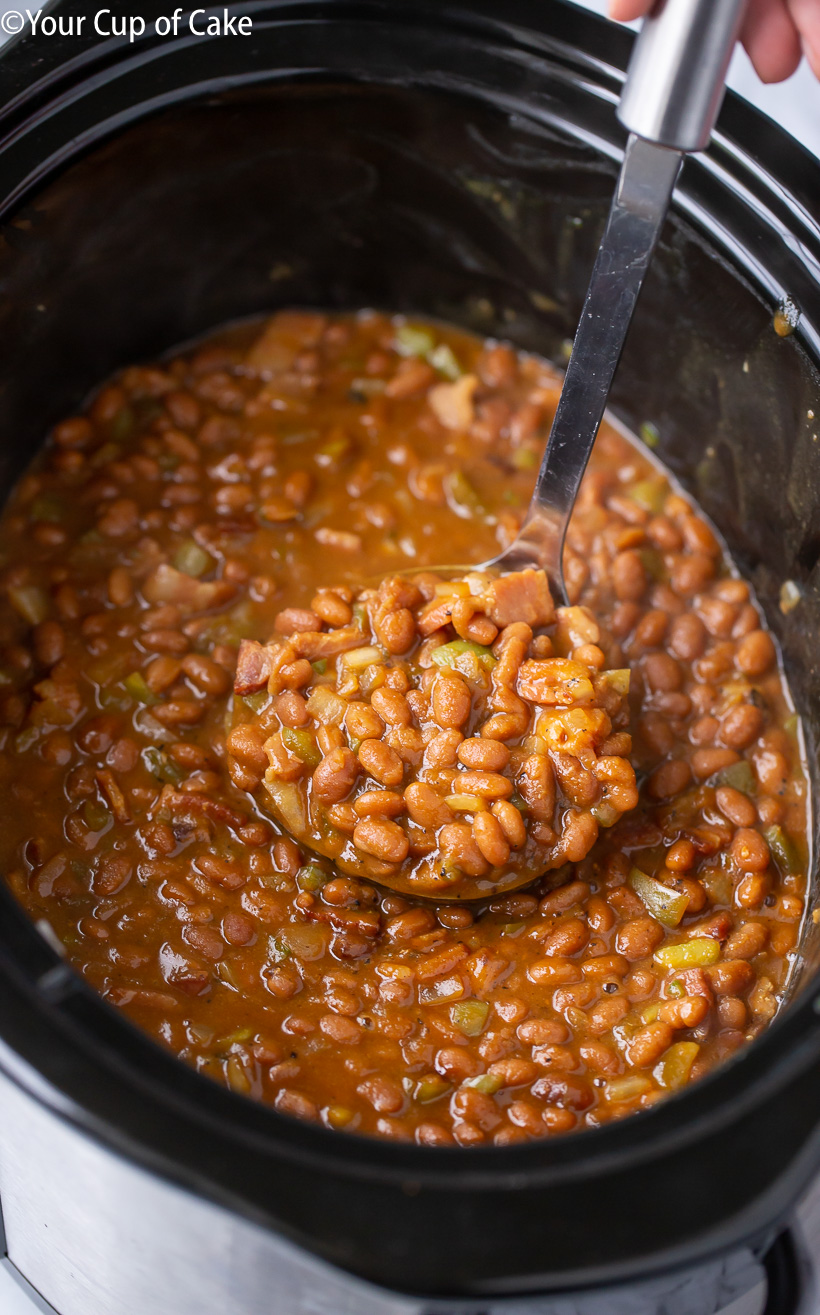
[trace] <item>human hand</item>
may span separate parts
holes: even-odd
[[[816,76],[820,77],[820,0],[750,0],[741,31],[741,40],[761,80],[768,83],[780,81],[790,76],[796,69],[804,52]],[[653,0],[609,0],[609,15],[614,20],[626,22],[639,18],[651,9]]]

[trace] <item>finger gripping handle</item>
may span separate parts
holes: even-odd
[[[634,47],[617,115],[628,130],[660,145],[683,151],[694,151],[706,148],[723,98],[726,73],[741,26],[746,0],[660,0],[645,20]]]

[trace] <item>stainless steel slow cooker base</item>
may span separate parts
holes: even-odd
[[[797,1262],[784,1285],[751,1250],[742,1248],[708,1263],[640,1283],[563,1296],[534,1296],[481,1302],[417,1299],[364,1283],[319,1260],[282,1238],[117,1156],[76,1130],[10,1081],[0,1075],[0,1202],[5,1230],[6,1263],[26,1290],[32,1309],[63,1315],[816,1315],[820,1308],[820,1181],[797,1210],[789,1235],[796,1242]]]

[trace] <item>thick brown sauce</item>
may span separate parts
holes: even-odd
[[[409,325],[369,312],[355,317],[283,312],[266,328],[229,333],[157,367],[129,369],[99,393],[84,416],[69,419],[14,492],[0,525],[0,790],[5,804],[0,856],[10,885],[33,917],[47,921],[89,983],[180,1057],[234,1090],[327,1125],[429,1143],[505,1143],[601,1123],[642,1108],[701,1075],[757,1033],[776,1012],[797,946],[805,895],[805,801],[795,722],[767,631],[711,531],[632,441],[603,427],[569,535],[566,568],[572,600],[591,607],[614,639],[614,664],[632,668],[632,758],[642,787],[639,808],[602,835],[586,860],[549,874],[534,889],[469,910],[406,900],[314,868],[256,807],[227,753],[236,652],[241,638],[267,640],[282,608],[308,606],[320,585],[356,585],[403,567],[486,560],[517,531],[560,388],[548,365],[442,326]],[[429,404],[430,389],[455,374],[478,377],[468,413],[451,428]],[[647,876],[674,892],[673,927]],[[694,966],[675,965],[683,942]]]

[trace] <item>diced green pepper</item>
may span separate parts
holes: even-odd
[[[786,876],[795,874],[801,871],[801,865],[796,845],[779,824],[766,829],[763,833],[773,858],[782,875]]]
[[[240,1044],[250,1039],[254,1034],[254,1029],[251,1027],[244,1027],[236,1030],[228,1035],[218,1038],[216,1042],[216,1047],[221,1050],[226,1049],[234,1044]]]
[[[664,582],[667,578],[667,571],[663,556],[660,552],[652,548],[644,548],[640,550],[641,560],[648,575],[656,582]]]
[[[133,429],[135,417],[133,412],[129,406],[125,406],[118,411],[108,428],[112,439],[116,442],[120,442],[127,438]]]
[[[149,772],[157,779],[166,784],[179,785],[187,774],[185,770],[171,759],[164,751],[153,746],[149,746],[141,752],[143,760]]]
[[[651,915],[664,926],[671,928],[679,926],[689,904],[688,896],[665,885],[635,867],[631,871],[629,878],[629,885],[642,901]]]
[[[489,1003],[485,1001],[469,1000],[452,1005],[450,1009],[450,1017],[453,1024],[466,1036],[475,1037],[480,1035],[486,1023],[489,1010]]]
[[[675,979],[667,985],[667,993],[670,998],[680,998],[686,994],[686,989],[682,981],[678,979]]]
[[[40,737],[40,733],[38,728],[34,726],[28,726],[19,731],[14,738],[14,748],[17,753],[25,753],[37,743]]]
[[[614,691],[622,697],[626,697],[630,692],[631,672],[629,668],[617,668],[602,671],[596,675],[595,680],[596,686],[600,684]]]
[[[462,1083],[463,1087],[474,1089],[484,1094],[493,1095],[499,1091],[503,1085],[503,1081],[499,1076],[486,1073],[467,1079]]]
[[[445,343],[440,343],[429,352],[427,358],[429,363],[439,372],[452,381],[461,377],[462,371],[458,361],[451,347]]]
[[[59,523],[65,515],[65,505],[62,499],[55,493],[43,492],[32,501],[29,508],[29,514],[32,520],[40,522]]]
[[[309,863],[301,867],[296,874],[296,882],[300,889],[307,891],[314,892],[322,888],[328,880],[328,873],[317,864]]]
[[[639,1074],[632,1074],[615,1078],[606,1083],[605,1090],[606,1099],[610,1102],[617,1103],[635,1099],[649,1092],[652,1088],[652,1082],[647,1076]]]
[[[193,578],[198,578],[214,568],[215,561],[208,552],[192,539],[183,542],[178,548],[173,560],[173,566],[179,571]]]
[[[150,706],[155,705],[160,701],[158,697],[150,688],[141,672],[135,671],[124,678],[123,684],[129,696],[137,702]]]
[[[661,946],[654,954],[654,960],[661,966],[678,972],[691,968],[712,966],[720,959],[720,943],[712,938],[695,938],[680,943]]]
[[[327,658],[322,658],[316,660],[311,663],[313,670],[319,675],[324,675],[327,670]]]
[[[263,690],[253,694],[243,696],[243,702],[253,711],[257,713],[261,711],[267,704],[269,697],[267,690]]]
[[[421,1104],[430,1103],[448,1094],[452,1089],[450,1084],[437,1074],[429,1074],[419,1079],[412,1087],[412,1096],[415,1101]]]
[[[11,586],[8,590],[8,597],[14,609],[28,624],[33,626],[39,624],[47,618],[49,610],[49,601],[46,592],[38,586]]]
[[[662,512],[668,490],[666,480],[661,477],[656,477],[638,481],[628,489],[628,495],[638,506],[652,515],[657,516]]]
[[[92,799],[87,799],[83,805],[81,812],[86,825],[93,831],[101,831],[111,819],[110,811],[100,802]]]
[[[660,435],[657,426],[651,422],[643,422],[639,429],[639,435],[646,446],[653,450],[659,446],[660,442]]]
[[[471,653],[485,669],[489,671],[494,667],[496,660],[490,648],[469,640],[459,639],[440,646],[434,650],[431,655],[432,661],[436,666],[458,668],[459,659]]]
[[[485,509],[477,492],[461,469],[455,469],[446,476],[444,480],[445,488],[451,500],[460,508],[473,512],[481,512]]]
[[[321,761],[322,756],[311,733],[305,730],[283,726],[281,730],[281,739],[286,748],[307,765],[315,768]]]
[[[531,471],[536,469],[539,463],[539,455],[537,451],[530,447],[526,446],[521,446],[513,451],[511,458],[511,463],[514,469],[521,471]]]
[[[690,1078],[693,1066],[700,1050],[700,1046],[696,1042],[684,1041],[673,1044],[665,1053],[655,1071],[656,1078],[666,1089],[677,1090],[686,1085]]]
[[[756,791],[756,781],[751,764],[747,760],[743,759],[738,762],[730,765],[713,774],[708,780],[708,784],[716,788],[728,786],[748,795],[753,795]]]
[[[590,811],[600,826],[608,828],[614,825],[619,819],[622,816],[618,809],[607,800],[603,800],[590,808]]]
[[[406,323],[397,327],[394,339],[394,348],[401,356],[426,358],[435,346],[435,340],[429,330]]]

